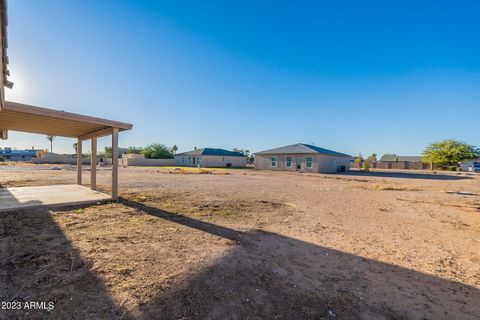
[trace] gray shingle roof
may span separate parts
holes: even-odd
[[[202,155],[215,156],[231,156],[246,157],[242,153],[233,151],[223,150],[225,149],[209,148],[200,148],[202,149],[198,149],[190,151],[177,154],[175,155],[180,156],[198,156]]]
[[[384,155],[380,160],[380,161],[385,162],[422,162],[422,157],[420,156],[407,156],[389,155]]]
[[[301,143],[291,145],[277,148],[263,151],[254,153],[257,154],[321,154],[334,156],[345,157],[352,157],[350,155],[330,150],[319,147],[312,145]]]

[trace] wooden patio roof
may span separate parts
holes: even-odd
[[[0,137],[5,138],[8,130],[59,136],[77,138],[84,140],[109,135],[113,133],[113,128],[117,128],[119,131],[130,130],[133,125],[125,123],[88,116],[57,110],[34,106],[14,102],[4,101],[4,108],[0,108]]]

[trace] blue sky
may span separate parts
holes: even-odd
[[[171,146],[176,143],[182,152],[197,147],[241,148],[256,151],[299,142],[311,143],[350,154],[395,152],[406,155],[419,154],[428,143],[447,138],[457,138],[479,146],[478,121],[480,114],[480,1],[178,1],[128,0],[120,1],[10,0],[9,5],[9,50],[11,78],[15,85],[13,90],[8,90],[6,99],[134,123],[134,129],[120,136],[120,146],[141,145],[157,142]],[[0,146],[48,148],[49,143],[44,136],[10,132],[10,140],[0,142]],[[58,138],[53,146],[56,152],[72,152],[73,140]],[[105,138],[100,141],[100,149],[110,141]]]

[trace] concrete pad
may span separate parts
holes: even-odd
[[[52,186],[18,187],[8,188],[0,188],[0,212],[4,212],[11,211],[36,208],[45,206],[50,207],[66,206],[93,203],[99,201],[111,199],[110,195],[100,192],[92,190],[90,188],[78,185],[54,185]]]

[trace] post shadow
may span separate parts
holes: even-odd
[[[168,291],[159,292],[142,312],[141,319],[362,319],[478,319],[480,312],[480,292],[479,288],[413,270],[324,247],[274,233],[258,230],[243,232],[169,212],[137,202],[121,199],[124,205],[160,218],[221,237],[236,241],[236,245],[212,265],[199,269],[192,269],[188,280]]]

